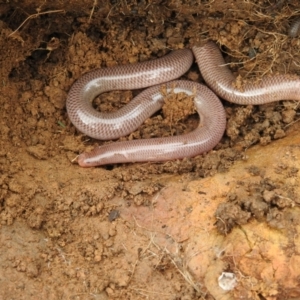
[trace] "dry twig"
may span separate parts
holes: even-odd
[[[13,35],[29,20],[37,17],[41,15],[48,14],[57,13],[66,12],[63,10],[49,10],[51,11],[39,12],[39,11],[35,14],[31,15],[25,19],[17,29],[8,35],[9,37]]]

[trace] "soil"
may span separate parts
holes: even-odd
[[[65,106],[66,96],[73,82],[89,70],[142,61],[164,56],[172,50],[204,44],[209,39],[217,42],[233,72],[237,75],[237,85],[277,73],[300,74],[300,39],[287,36],[289,25],[300,13],[298,0],[206,1],[183,0],[71,1],[11,0],[0,4],[0,135],[0,299],[171,299],[288,299],[300,296],[299,274],[295,267],[300,263],[299,217],[298,160],[297,132],[298,102],[283,101],[261,106],[240,106],[223,101],[227,116],[226,134],[212,152],[192,158],[162,163],[131,163],[84,169],[76,165],[76,155],[109,141],[97,141],[79,133],[69,121]],[[163,108],[134,132],[121,140],[178,135],[192,130],[199,124],[190,99],[182,95],[168,95]],[[117,110],[131,100],[139,91],[118,91],[103,94],[94,101],[95,108],[105,112]],[[222,272],[234,273],[238,276],[237,287],[228,291],[223,291],[217,281]],[[183,78],[204,83],[195,63]]]

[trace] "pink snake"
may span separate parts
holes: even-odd
[[[184,92],[189,95],[193,95],[196,109],[200,116],[199,126],[192,132],[178,136],[118,142],[97,147],[92,151],[80,154],[78,158],[79,166],[88,167],[109,164],[133,162],[159,162],[187,157],[192,157],[211,150],[217,145],[224,133],[226,125],[226,118],[224,109],[218,97],[206,87],[196,82],[180,80],[168,82],[182,76],[191,66],[194,54],[201,73],[207,85],[220,97],[230,102],[247,105],[252,104],[262,104],[282,100],[300,100],[300,80],[292,76],[284,75],[278,75],[266,77],[256,84],[246,84],[241,91],[234,87],[235,77],[226,65],[219,49],[212,41],[201,47],[193,47],[192,52],[187,49],[174,51],[162,58],[140,63],[95,70],[87,73],[74,83],[69,92],[67,99],[67,109],[70,120],[76,128],[87,135],[100,140],[113,139],[129,134],[140,126],[145,120],[162,107],[163,103],[163,96],[161,92],[161,84],[164,83],[168,91],[179,92]],[[106,91],[144,88],[150,86],[124,107],[115,113],[101,113],[94,110],[91,103],[96,96]]]

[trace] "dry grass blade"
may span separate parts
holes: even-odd
[[[24,26],[25,23],[29,20],[37,17],[41,15],[56,13],[63,13],[66,11],[64,10],[49,10],[51,11],[39,12],[35,14],[31,15],[25,19],[17,29],[8,35],[8,37],[12,36],[17,32],[18,32],[21,27]]]

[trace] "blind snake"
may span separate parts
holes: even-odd
[[[89,136],[101,140],[114,139],[129,134],[140,126],[145,120],[162,107],[163,103],[163,96],[161,92],[161,84],[165,83],[167,91],[182,92],[194,96],[194,102],[200,118],[199,126],[192,132],[178,136],[118,142],[97,147],[89,153],[85,152],[79,155],[78,162],[81,167],[88,167],[109,164],[132,162],[159,162],[195,156],[213,149],[222,137],[226,126],[226,118],[224,109],[219,99],[215,94],[228,101],[240,104],[262,104],[280,100],[300,100],[300,79],[287,75],[277,75],[265,77],[258,83],[246,83],[241,90],[234,86],[235,77],[227,66],[217,45],[211,41],[200,47],[193,47],[191,51],[187,49],[174,51],[161,58],[139,63],[95,70],[85,74],[74,83],[68,94],[66,106],[69,117],[71,121],[77,129]],[[106,91],[137,89],[151,86],[151,87],[143,91],[128,104],[116,112],[104,114],[93,109],[92,100],[98,95]],[[173,81],[188,71],[193,61],[193,53],[201,73],[206,83],[210,88],[192,81],[177,80]]]

